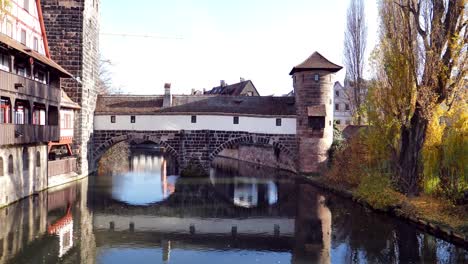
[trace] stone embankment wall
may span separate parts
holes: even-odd
[[[0,173],[0,208],[23,198],[46,189],[47,187],[47,166],[48,152],[47,145],[42,144],[40,145],[10,146],[7,148],[0,148],[0,156],[1,160]]]

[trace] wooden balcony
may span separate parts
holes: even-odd
[[[33,97],[40,98],[45,100],[54,102],[56,104],[60,103],[61,93],[60,89],[50,85],[27,78],[8,72],[0,70],[0,91],[4,91],[17,94],[20,98],[25,99],[25,97]],[[7,94],[4,96],[8,96]]]
[[[0,145],[26,144],[35,143],[46,143],[50,141],[59,141],[59,126],[49,126],[33,125],[25,124],[27,125],[9,124],[0,124]]]
[[[73,172],[76,172],[77,168],[77,159],[75,158],[68,158],[66,159],[50,161],[48,163],[48,176],[51,177],[66,174]]]

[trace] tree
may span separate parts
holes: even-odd
[[[377,79],[379,87],[387,97],[382,100],[384,106],[379,114],[392,116],[399,126],[399,133],[396,137],[399,143],[395,151],[395,162],[398,187],[409,196],[418,194],[421,175],[421,153],[426,137],[427,128],[433,112],[439,105],[443,104],[450,108],[460,92],[466,84],[467,42],[468,38],[466,4],[466,0],[381,0],[380,7],[381,22],[380,29],[381,33],[377,59]]]
[[[346,73],[347,83],[350,84],[346,94],[350,102],[350,108],[354,117],[356,118],[359,125],[362,123],[361,109],[363,98],[362,94],[364,93],[363,81],[364,57],[366,48],[367,28],[365,18],[365,8],[363,0],[351,0],[347,13],[347,25],[345,33],[344,50],[344,61],[346,68]]]
[[[105,58],[101,55],[99,56],[98,67],[98,71],[97,90],[98,94],[102,95],[114,93],[119,93],[122,91],[112,86],[112,76],[110,69],[113,65],[111,60]]]
[[[10,6],[10,0],[0,0],[0,20],[3,20],[3,17],[6,12],[6,11]]]

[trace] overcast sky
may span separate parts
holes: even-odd
[[[302,62],[316,50],[333,62],[343,65],[343,42],[348,0],[132,0],[102,0],[100,8],[101,18],[100,50],[103,56],[114,64],[111,69],[114,86],[120,87],[124,93],[141,94],[162,94],[164,82],[171,82],[174,93],[190,93],[191,89],[210,89],[224,80],[229,84],[238,82],[240,77],[252,80],[261,95],[282,95],[292,90],[292,82],[289,73],[292,67]],[[367,0],[366,5],[368,28],[368,53],[375,46],[377,31],[377,13],[376,0]],[[131,36],[115,36],[106,34],[127,34],[160,36],[160,38],[147,38]],[[344,70],[337,75],[337,80],[342,81],[344,77]]]

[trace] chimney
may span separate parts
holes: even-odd
[[[240,77],[240,82],[244,82],[245,80],[245,78],[244,77]]]
[[[172,106],[172,102],[171,87],[171,83],[165,83],[164,86],[164,94],[163,103],[163,107],[168,107]]]
[[[220,87],[225,87],[226,85],[226,84],[225,80],[221,80],[220,83]]]

